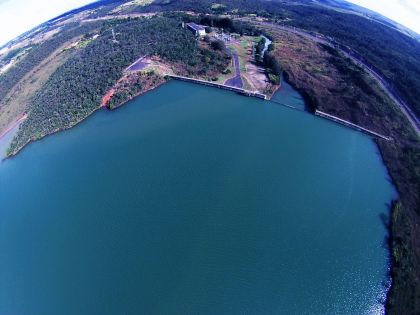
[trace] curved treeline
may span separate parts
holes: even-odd
[[[87,23],[80,26],[77,24],[70,25],[54,36],[50,39],[40,44],[33,47],[25,57],[9,70],[0,76],[0,102],[5,98],[7,94],[24,76],[45,59],[59,47],[71,39],[80,35],[85,34],[98,28],[103,22],[95,22],[93,23]]]
[[[122,75],[125,68],[138,58],[144,55],[157,55],[171,62],[183,64],[199,64],[201,56],[192,32],[182,29],[178,20],[158,17],[148,19],[134,19],[122,22],[116,22],[108,23],[101,29],[99,37],[62,65],[50,78],[43,88],[35,96],[30,106],[28,118],[24,121],[8,152],[11,155],[24,146],[28,141],[39,138],[56,130],[69,128],[87,116],[99,106],[103,96],[115,83]],[[118,42],[114,42],[111,29],[113,28]]]

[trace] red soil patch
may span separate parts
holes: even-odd
[[[102,99],[101,106],[102,107],[106,107],[108,103],[112,97],[115,92],[115,91],[116,90],[112,89],[110,90],[106,93]]]

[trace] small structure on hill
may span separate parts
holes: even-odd
[[[205,27],[197,24],[195,23],[186,23],[187,27],[197,36],[203,36],[207,33],[205,31]]]

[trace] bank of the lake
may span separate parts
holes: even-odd
[[[369,137],[305,113],[217,89],[172,81],[160,88],[130,102],[115,112],[99,111],[72,129],[32,143],[18,155],[0,163],[0,313],[11,314],[216,314],[356,314],[376,314],[383,311],[382,301],[386,293],[388,255],[384,244],[386,229],[381,220],[394,193],[375,145]]]
[[[293,108],[304,111],[306,108],[304,100],[293,88],[286,80],[282,79],[281,84],[277,90],[273,95],[270,100],[273,102],[292,108]]]
[[[7,151],[12,141],[14,136],[15,136],[19,129],[20,122],[19,122],[22,118],[19,119],[19,120],[14,123],[4,132],[0,135],[0,160],[6,157],[7,153]]]

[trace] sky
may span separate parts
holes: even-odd
[[[0,0],[0,46],[6,43],[10,40],[31,29],[42,23],[70,10],[80,7],[89,3],[96,2],[93,0]]]
[[[420,0],[347,0],[347,1],[364,7],[381,14],[409,28],[419,34],[420,34]]]
[[[65,12],[79,7],[89,3],[94,2],[94,0],[0,0],[0,46],[12,39],[44,22]],[[370,9],[390,18],[415,31],[420,35],[420,0],[348,0],[348,1]]]

